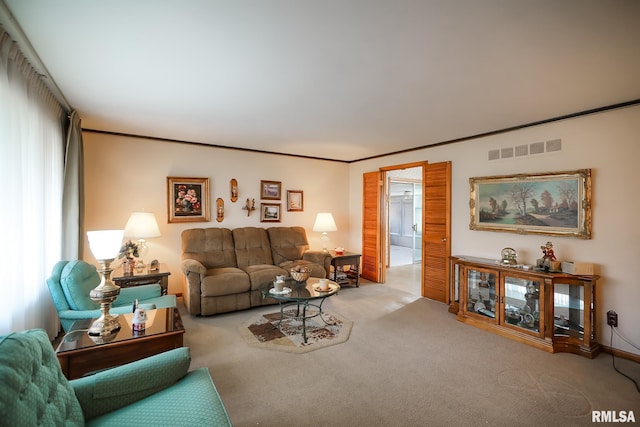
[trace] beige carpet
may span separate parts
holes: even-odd
[[[237,330],[251,316],[275,311],[278,306],[268,306],[245,311],[202,318],[184,315],[185,345],[191,347],[192,360],[191,368],[208,367],[234,427],[255,426],[454,426],[591,426],[591,410],[634,410],[636,418],[640,418],[640,396],[631,382],[613,370],[610,355],[602,354],[593,360],[567,353],[551,354],[459,322],[448,311],[445,305],[384,286],[365,282],[358,288],[345,288],[324,303],[323,309],[339,314],[354,322],[349,339],[346,343],[303,354],[269,351],[249,346]],[[640,379],[640,366],[632,361],[618,359],[615,366],[636,379]]]
[[[351,329],[353,323],[336,314],[322,311],[322,319],[318,316],[307,320],[306,325],[307,342],[303,338],[303,326],[301,320],[290,317],[280,321],[281,317],[280,311],[254,315],[237,329],[248,344],[257,348],[295,353],[304,353],[343,343],[348,340]]]

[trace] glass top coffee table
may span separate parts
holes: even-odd
[[[306,326],[306,321],[311,318],[318,317],[326,324],[328,324],[322,316],[322,305],[325,299],[338,293],[340,286],[335,282],[327,279],[328,285],[328,290],[319,290],[319,278],[310,278],[303,282],[297,282],[289,277],[285,281],[283,292],[278,292],[274,289],[273,281],[261,288],[261,292],[264,298],[272,298],[278,301],[280,306],[280,320],[274,327],[279,327],[280,323],[286,318],[293,318],[302,321],[303,342],[307,343]],[[295,307],[293,310],[285,311],[286,307]],[[318,309],[310,311],[309,308],[313,308]]]
[[[83,319],[75,321],[64,337],[56,350],[56,355],[59,361],[63,372],[67,379],[74,379],[94,371],[124,364],[172,349],[183,346],[183,336],[185,331],[177,307],[147,310],[148,317],[145,331],[134,331],[132,325],[133,313],[123,314],[118,316],[122,328],[114,333],[112,337],[92,337],[88,335],[87,330],[95,319]]]

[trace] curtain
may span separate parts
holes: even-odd
[[[45,328],[52,339],[57,334],[59,323],[45,281],[62,254],[62,200],[64,169],[64,124],[66,120],[66,113],[8,35],[0,28],[0,182],[3,188],[3,206],[0,210],[0,222],[2,229],[2,255],[0,259],[2,275],[2,307],[0,311],[0,335],[13,331],[34,328]]]
[[[83,160],[83,143],[81,129],[81,121],[75,110],[70,115],[65,147],[64,178],[62,209],[62,259],[81,259],[84,239],[80,232],[83,219],[83,208],[84,202],[83,198],[84,190],[83,173],[84,169]]]

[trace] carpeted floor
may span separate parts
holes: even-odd
[[[257,348],[295,353],[304,353],[347,342],[352,326],[352,322],[344,319],[336,314],[322,311],[322,320],[318,315],[306,321],[306,330],[307,342],[303,338],[303,328],[302,321],[293,317],[292,313],[281,321],[281,313],[278,311],[254,315],[237,329],[248,344]]]
[[[348,342],[303,354],[269,351],[249,346],[238,332],[238,327],[252,316],[274,312],[278,306],[268,306],[250,310],[202,318],[182,314],[185,327],[185,345],[191,347],[192,361],[191,368],[208,367],[234,426],[451,426],[538,426],[542,425],[591,426],[591,412],[597,410],[634,411],[636,418],[640,418],[640,397],[633,383],[613,370],[610,355],[603,353],[593,360],[567,353],[551,354],[458,322],[445,305],[384,286],[365,282],[358,288],[345,288],[328,300],[323,308],[354,321]],[[616,367],[640,381],[640,364],[616,358]]]

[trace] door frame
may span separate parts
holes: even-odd
[[[380,189],[380,193],[379,197],[381,201],[380,218],[380,242],[379,255],[381,260],[383,260],[383,266],[380,273],[380,283],[386,283],[386,271],[388,267],[389,255],[389,187],[389,178],[387,173],[394,170],[399,170],[420,167],[422,168],[422,177],[423,177],[428,161],[420,161],[390,166],[380,167],[382,185]],[[422,282],[424,278],[422,273],[423,263],[420,263],[421,273],[421,289],[425,288]],[[421,222],[424,224],[425,218],[425,210],[423,205]],[[424,195],[424,178],[422,184]]]
[[[393,267],[390,264],[390,248],[391,244],[390,239],[390,228],[391,220],[390,205],[391,207],[390,188],[393,183],[412,184],[413,189],[419,184],[422,190],[423,185],[422,178],[422,170],[420,179],[404,178],[394,178],[386,175],[387,183],[387,193],[385,193],[385,201],[387,205],[387,235],[388,239],[387,244],[387,256],[385,264],[387,268]],[[415,262],[415,235],[412,239],[412,262]],[[414,225],[418,224],[422,227],[422,218],[415,218],[415,208],[413,213]],[[415,201],[413,201],[411,205],[415,206]],[[413,190],[412,194],[416,194]],[[420,238],[422,241],[422,236]],[[412,197],[416,197],[412,195]]]

